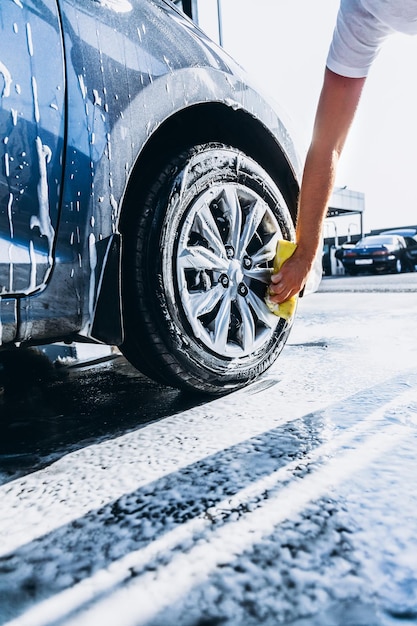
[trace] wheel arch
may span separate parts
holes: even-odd
[[[100,341],[120,345],[124,336],[121,300],[122,260],[120,255],[123,248],[123,239],[143,202],[149,182],[169,157],[193,145],[214,141],[224,142],[241,150],[260,164],[268,173],[279,188],[287,204],[294,224],[296,220],[297,202],[299,189],[297,176],[293,165],[287,157],[277,138],[261,121],[244,109],[231,107],[222,103],[205,103],[193,105],[174,114],[162,123],[151,135],[138,156],[130,174],[128,183],[122,199],[117,229],[121,233],[122,247],[109,257],[108,264],[111,268],[119,268],[114,271],[104,270],[104,274],[110,274],[118,279],[111,280],[106,289],[102,288],[95,313],[93,326],[90,335]],[[107,324],[102,322],[108,318],[108,301],[117,303],[119,323],[116,330],[108,331]]]
[[[299,187],[297,177],[278,140],[262,122],[247,111],[233,108],[221,103],[211,103],[194,105],[175,114],[166,120],[152,135],[139,155],[132,171],[126,193],[123,200],[119,224],[121,234],[128,227],[130,214],[133,209],[131,198],[135,197],[135,207],[140,199],[141,190],[152,175],[157,172],[160,165],[170,155],[197,144],[213,141],[228,143],[241,150],[260,164],[268,173],[279,188],[289,208],[294,224],[296,220],[297,206]],[[129,193],[133,187],[135,191],[133,195]]]

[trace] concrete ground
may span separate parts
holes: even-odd
[[[151,626],[266,625],[319,626],[408,626],[417,624],[417,482],[414,477],[417,436],[417,295],[411,288],[415,274],[397,277],[376,277],[379,289],[370,291],[366,277],[325,279],[319,292],[300,301],[295,326],[278,361],[260,381],[241,391],[213,401],[198,401],[172,389],[160,387],[136,373],[120,356],[98,364],[82,364],[46,378],[42,389],[30,388],[19,397],[2,398],[0,450],[0,625]],[[401,289],[383,286],[393,278],[405,280]]]

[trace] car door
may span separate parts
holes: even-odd
[[[64,145],[65,101],[64,58],[59,14],[55,0],[1,0],[0,11],[0,294],[5,297],[21,294],[29,294],[44,287],[53,265],[55,234],[58,220]]]

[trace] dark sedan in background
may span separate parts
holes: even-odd
[[[417,264],[417,241],[411,237],[406,237],[394,234],[381,234],[379,235],[373,235],[362,238],[354,247],[344,250],[341,260],[346,272],[351,275],[355,275],[361,272],[386,272],[399,273],[405,271],[414,271]]]
[[[59,341],[90,341],[119,346],[130,362],[151,378],[169,385],[216,394],[248,384],[273,364],[284,345],[292,324],[271,314],[263,302],[278,239],[293,239],[300,168],[294,147],[281,115],[255,89],[243,71],[169,0],[0,0],[0,345],[2,349]]]

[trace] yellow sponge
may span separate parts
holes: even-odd
[[[270,311],[279,317],[288,320],[292,318],[295,312],[297,301],[297,296],[293,296],[288,300],[282,303],[278,304],[270,300],[270,294],[268,289],[265,297],[265,301]],[[273,270],[275,274],[280,270],[283,264],[294,252],[297,246],[294,242],[283,240],[279,240],[277,244],[276,254],[274,260]]]

